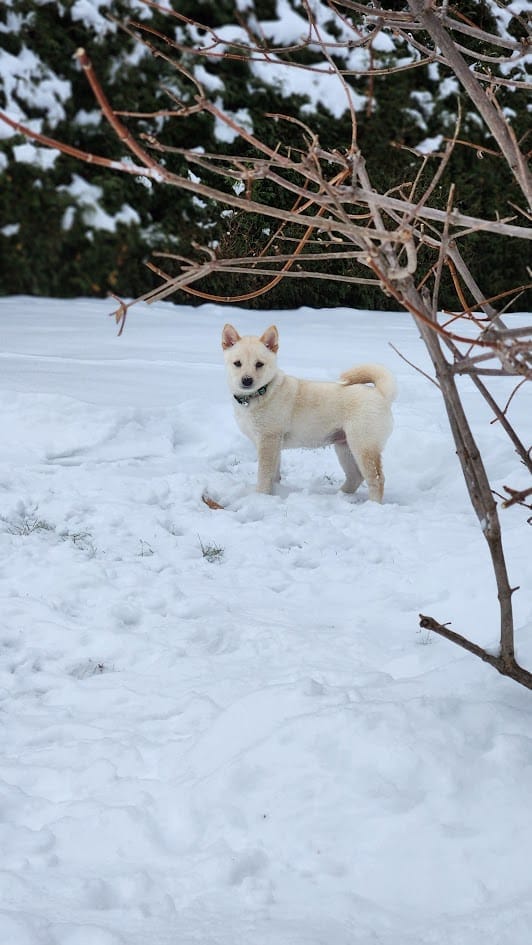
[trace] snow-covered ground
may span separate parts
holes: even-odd
[[[197,309],[164,306],[132,309],[123,338],[117,338],[107,302],[0,299],[0,655],[0,944],[10,945],[529,945],[532,925],[532,695],[465,652],[418,629],[418,612],[424,612],[489,646],[497,641],[497,615],[487,550],[468,502],[438,390],[392,351],[389,340],[410,360],[426,368],[428,362],[411,320],[405,315],[327,311],[252,313],[208,306]],[[221,364],[220,331],[226,319],[247,333],[278,323],[281,367],[298,375],[330,380],[357,361],[380,360],[397,372],[396,428],[385,453],[386,499],[383,507],[338,493],[341,474],[333,451],[285,453],[283,482],[276,497],[254,495],[255,454],[236,426]],[[502,512],[518,628],[518,657],[532,666],[531,534],[522,508]],[[465,394],[495,489],[520,484],[518,462],[471,387]],[[530,397],[522,393],[511,404],[512,418],[530,416]],[[201,500],[205,491],[226,508],[212,511]]]

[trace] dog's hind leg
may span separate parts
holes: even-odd
[[[343,492],[350,494],[354,493],[358,488],[363,480],[363,476],[351,451],[346,442],[334,443],[335,450],[339,461],[345,474],[346,479],[341,488]]]
[[[353,454],[354,460],[367,484],[369,493],[370,500],[380,503],[383,501],[384,485],[384,477],[380,450],[376,447],[370,448],[358,449],[355,443],[351,445],[348,437],[348,443]]]

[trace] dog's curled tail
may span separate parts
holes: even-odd
[[[395,399],[397,390],[394,376],[388,369],[381,365],[375,364],[364,364],[359,366],[352,368],[345,372],[340,377],[340,382],[347,386],[358,384],[373,383],[387,403],[391,403]]]

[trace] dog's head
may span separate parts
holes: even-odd
[[[260,338],[252,335],[241,337],[232,325],[225,324],[222,334],[222,346],[230,387],[233,394],[247,393],[252,394],[271,382],[276,373],[276,353],[278,349],[278,332],[275,326],[269,327]]]

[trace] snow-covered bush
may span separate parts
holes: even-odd
[[[293,0],[223,0],[219,3],[173,2],[177,17],[167,18],[141,0],[76,0],[61,4],[23,0],[7,0],[0,11],[0,100],[10,116],[87,151],[119,157],[124,152],[102,119],[73,55],[78,46],[86,47],[113,108],[144,115],[132,123],[136,131],[157,135],[174,148],[202,148],[209,152],[237,150],[235,135],[215,117],[199,113],[177,124],[168,113],[182,102],[193,105],[193,92],[172,66],[176,53],[159,41],[156,58],[136,40],[136,18],[180,43],[179,65],[184,65],[226,112],[275,148],[280,130],[265,115],[276,111],[310,123],[325,148],[343,147],[351,132],[346,100],[333,77],[319,65],[319,50],[310,43],[304,50],[283,55],[282,48],[302,42],[307,30],[304,9]],[[120,177],[34,147],[4,126],[0,127],[0,253],[4,262],[0,280],[0,291],[59,295],[120,293],[131,296],[151,288],[152,276],[142,263],[155,249],[187,254],[193,241],[237,257],[275,231],[267,220],[221,211],[214,202],[176,191],[150,187],[146,178]],[[384,190],[396,181],[416,178],[419,154],[440,153],[455,132],[457,115],[462,110],[459,134],[470,146],[457,145],[433,197],[444,208],[451,182],[455,185],[456,205],[472,215],[506,214],[517,195],[508,171],[493,153],[493,140],[469,106],[454,77],[437,60],[413,70],[403,70],[407,52],[404,41],[382,30],[368,47],[337,48],[335,60],[346,71],[357,115],[358,139],[376,186]],[[276,306],[307,304],[383,305],[382,297],[372,287],[336,282],[325,287],[319,280],[284,280],[271,291],[266,304]],[[496,246],[491,237],[477,233],[466,249],[467,260],[474,270],[490,270],[493,294],[525,279],[526,250]],[[201,61],[185,51],[202,35],[194,20],[215,28],[227,45],[242,43],[240,54],[224,61],[221,47]],[[516,19],[484,1],[469,12],[485,30],[494,26],[509,38],[520,29]],[[322,2],[315,8],[322,35],[343,42],[348,26]],[[528,115],[509,87],[498,92],[501,108],[512,108],[512,122],[518,138],[526,131]],[[242,48],[252,35],[279,47],[278,61],[260,62]],[[232,274],[230,294],[249,291],[257,282]],[[266,181],[254,184],[259,200],[277,200]],[[297,148],[301,142],[301,130],[294,124],[282,128]],[[290,59],[316,66],[306,74],[282,64]],[[167,165],[183,169],[179,155],[167,153]],[[210,288],[227,295],[227,286],[215,278]],[[429,157],[425,177],[429,181],[434,166]],[[347,264],[337,263],[336,272],[345,275]],[[482,46],[479,42],[479,69],[483,69]],[[118,27],[117,21],[128,24],[129,33]],[[399,11],[405,6],[399,1],[390,7]],[[364,21],[354,10],[351,19]],[[368,77],[368,66],[379,71]]]

